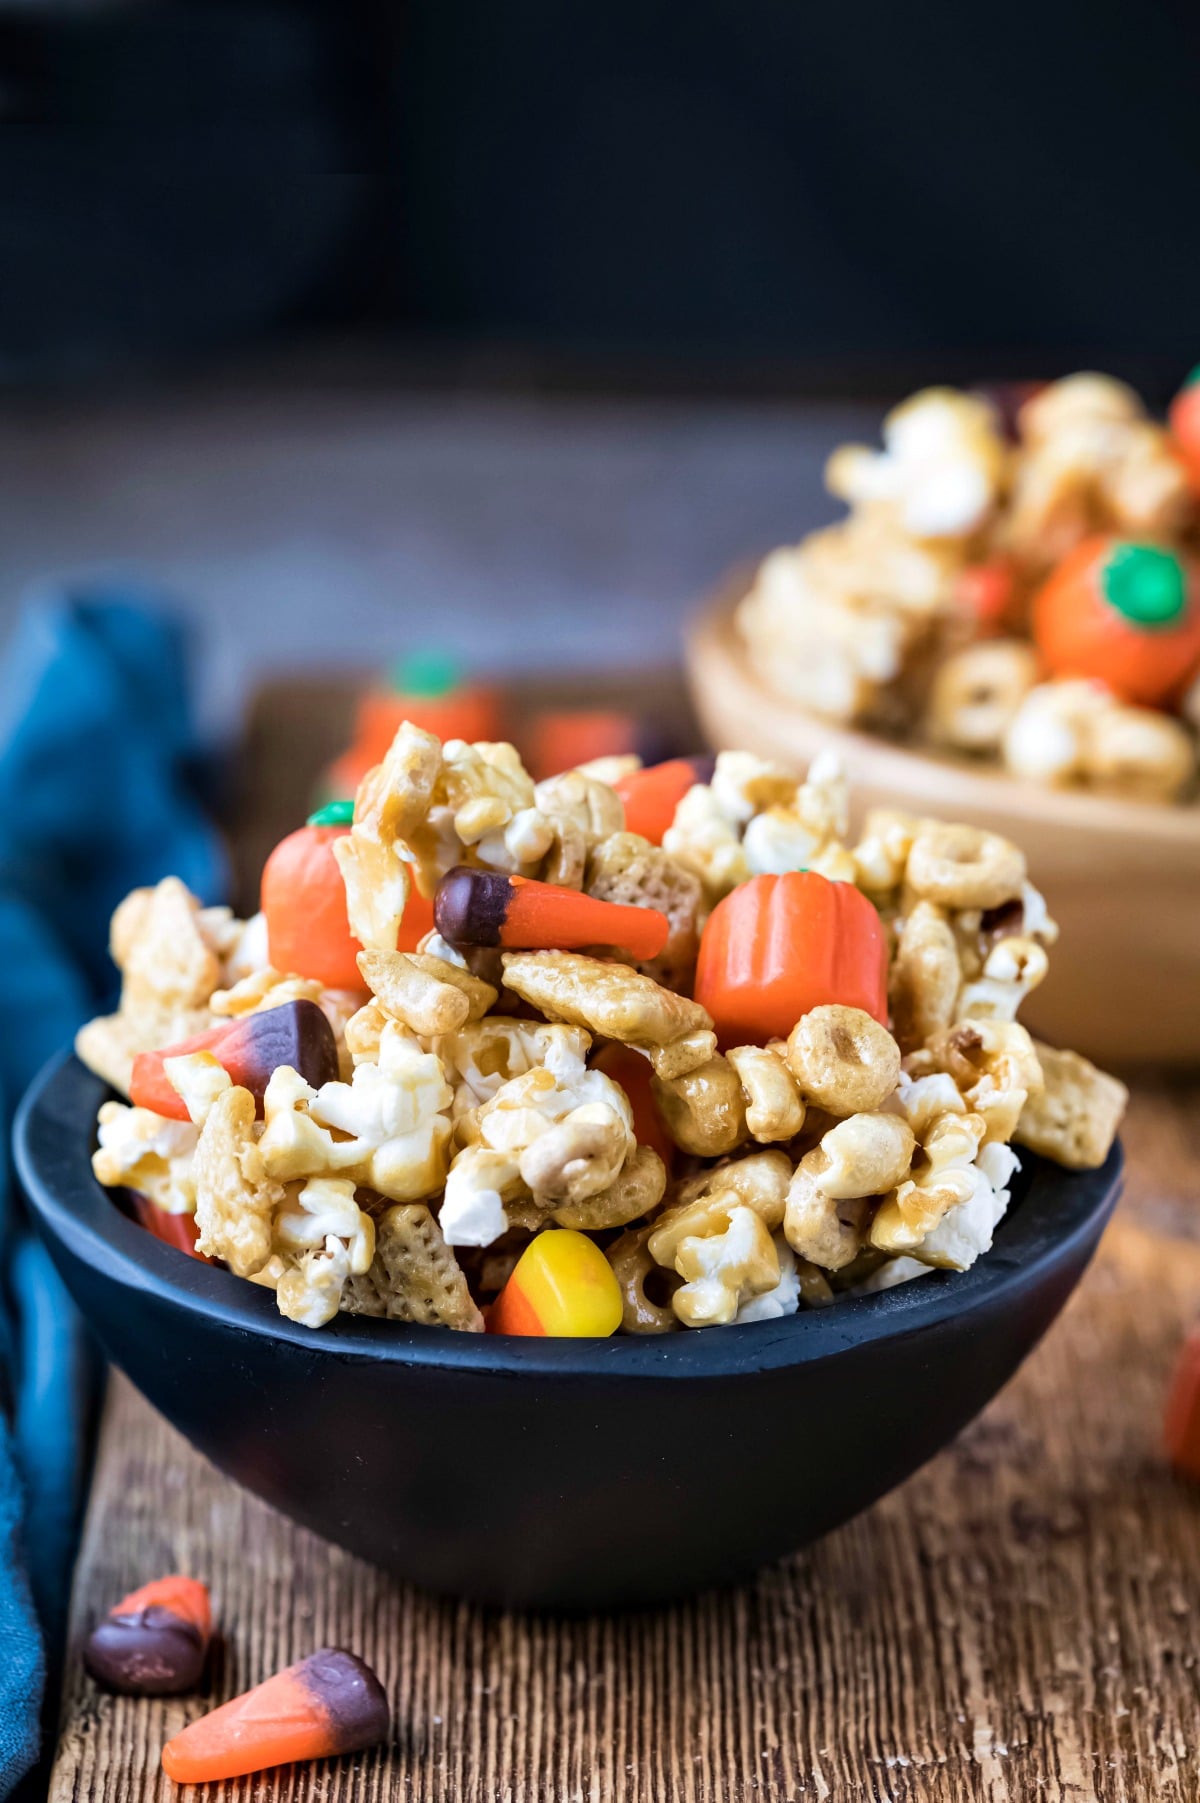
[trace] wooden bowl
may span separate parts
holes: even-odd
[[[772,692],[754,671],[734,622],[735,602],[727,596],[697,618],[686,637],[688,672],[697,714],[714,748],[741,748],[802,768],[822,749],[838,752],[850,777],[854,826],[868,807],[889,806],[974,823],[1008,836],[1026,852],[1031,878],[1044,893],[1062,931],[1045,984],[1030,997],[1020,1017],[1045,1040],[1071,1047],[1109,1067],[1147,1063],[1200,1064],[1200,807],[1139,803],[1088,794],[1041,789],[1000,772],[933,756],[826,722]]]

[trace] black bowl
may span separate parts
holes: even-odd
[[[498,1338],[344,1317],[314,1333],[279,1317],[272,1294],[165,1246],[124,1216],[90,1171],[96,1109],[109,1092],[71,1056],[47,1068],[23,1104],[16,1132],[18,1167],[38,1222],[66,1284],[111,1357],[164,1415],[224,1471],[305,1525],[424,1588],[486,1602],[576,1609],[644,1603],[741,1578],[847,1520],[930,1458],[998,1391],[1055,1317],[1086,1266],[1118,1195],[1122,1158],[1117,1147],[1097,1173],[1069,1174],[1029,1155],[993,1250],[965,1274],[937,1273],[886,1292],[774,1322],[661,1337],[587,1341]]]

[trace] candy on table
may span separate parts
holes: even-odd
[[[661,847],[664,833],[672,826],[679,801],[693,785],[711,782],[715,764],[713,757],[691,757],[674,759],[635,771],[617,781],[614,786],[625,807],[626,829]]]
[[[106,1689],[136,1695],[178,1694],[194,1688],[201,1679],[211,1636],[211,1607],[207,1586],[195,1579],[176,1574],[148,1583],[117,1602],[91,1634],[84,1646],[83,1661],[90,1675]]]
[[[1168,423],[1173,440],[1187,468],[1193,487],[1200,491],[1200,364],[1191,371],[1169,408]]]
[[[1185,1340],[1178,1357],[1168,1395],[1164,1429],[1164,1441],[1169,1460],[1178,1473],[1200,1483],[1200,1329],[1194,1329]]]
[[[185,1100],[171,1082],[165,1068],[166,1060],[204,1050],[212,1054],[236,1084],[254,1094],[261,1117],[263,1093],[273,1071],[283,1064],[299,1072],[315,1090],[338,1077],[338,1056],[333,1030],[326,1015],[315,1002],[301,998],[220,1025],[180,1043],[136,1056],[129,1091],[133,1104],[178,1121],[190,1119]]]
[[[742,884],[719,902],[703,928],[694,997],[712,1016],[720,1045],[765,1044],[771,1037],[785,1038],[801,1017],[820,1005],[840,1004],[862,1010],[886,1027],[888,947],[883,925],[873,904],[850,883],[833,882],[815,872],[798,871],[780,875],[760,875]]]
[[[571,949],[590,946],[618,946],[638,960],[652,960],[664,950],[671,929],[667,916],[656,909],[612,903],[565,887],[522,877],[458,866],[441,878],[434,899],[434,923],[440,936],[454,946],[503,946],[515,949]]]
[[[193,1214],[173,1213],[140,1192],[129,1191],[135,1219],[140,1225],[163,1243],[205,1263],[213,1262],[197,1250],[198,1228]]]
[[[614,1271],[599,1246],[584,1234],[570,1229],[553,1229],[540,1233],[525,1250],[486,1317],[488,1333],[538,1337],[609,1337],[621,1326],[623,1307],[621,1292]]]
[[[369,1747],[387,1738],[391,1718],[386,1695],[375,1673],[359,1657],[341,1649],[323,1648],[190,1724],[163,1747],[162,1768],[176,1783],[200,1783],[241,1776],[297,1761],[337,1756]]]
[[[1155,545],[1134,543],[1097,535],[1083,542],[1059,564],[1033,600],[1033,634],[1044,665],[1052,675],[1082,677],[1104,682],[1120,699],[1145,706],[1170,707],[1200,665],[1200,582],[1182,558]]]
[[[498,695],[492,686],[464,681],[460,665],[452,655],[432,648],[416,652],[400,660],[391,673],[390,686],[369,688],[357,705],[353,743],[328,771],[325,781],[329,794],[352,794],[368,770],[381,762],[402,722],[406,721],[445,740],[490,741],[500,737],[502,719]]]
[[[354,803],[340,800],[315,811],[304,826],[286,837],[270,854],[262,874],[261,905],[266,919],[270,960],[276,969],[316,980],[331,989],[361,990],[363,986],[356,959],[362,946],[350,932],[344,878],[333,852],[334,843],[351,830]],[[432,906],[414,886],[410,889],[396,950],[411,951],[433,925]]]

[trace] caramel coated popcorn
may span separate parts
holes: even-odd
[[[343,884],[351,956],[322,963],[361,985],[341,990],[269,963],[269,931],[200,905],[175,881],[133,895],[115,917],[112,944],[124,976],[120,1013],[80,1034],[80,1053],[131,1099],[102,1105],[93,1167],[100,1183],[135,1189],[165,1211],[195,1215],[199,1252],[272,1293],[283,1316],[316,1329],[346,1311],[384,1324],[479,1330],[664,1333],[768,1321],[937,1268],[963,1270],[986,1251],[1009,1203],[1021,1145],[1077,1169],[1104,1162],[1126,1100],[1121,1086],[1072,1054],[1038,1046],[1015,1017],[1047,970],[1057,930],[1016,846],[989,831],[893,811],[873,811],[854,840],[841,770],[823,758],[803,777],[742,753],[726,753],[680,800],[661,847],[625,830],[623,803],[594,768],[534,786],[509,746],[441,744],[405,725],[330,841],[313,841],[315,880]],[[603,928],[612,903],[614,943],[580,950],[526,940],[455,944],[434,930],[412,951],[395,950],[394,918],[461,864],[487,864],[552,899],[522,918],[564,920],[578,907]],[[250,1088],[233,1037],[266,1010],[316,1002],[333,1026],[341,1069],[330,1082],[278,1062]],[[705,940],[707,918],[752,878],[826,897],[824,914],[795,909],[767,974],[738,936]],[[890,519],[919,503],[907,438],[897,467],[849,469]],[[728,1034],[721,981],[736,985],[739,1021],[757,1025],[758,986],[784,981],[806,997],[771,1027]],[[655,910],[668,920],[666,950],[639,969],[616,941],[631,906]],[[723,946],[740,975],[706,974],[699,944]],[[991,462],[980,452],[982,520],[997,506]],[[826,983],[857,983],[854,1001],[807,991],[817,969]],[[133,1056],[158,1053],[158,1087],[141,1090]],[[836,918],[837,956],[804,938]],[[859,974],[841,938],[869,933]],[[540,1307],[567,1325],[536,1327]]]

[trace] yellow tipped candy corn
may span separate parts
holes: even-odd
[[[500,1334],[554,1337],[608,1337],[622,1324],[622,1297],[614,1272],[599,1247],[585,1235],[565,1228],[541,1232],[525,1250],[488,1314],[488,1332]]]

